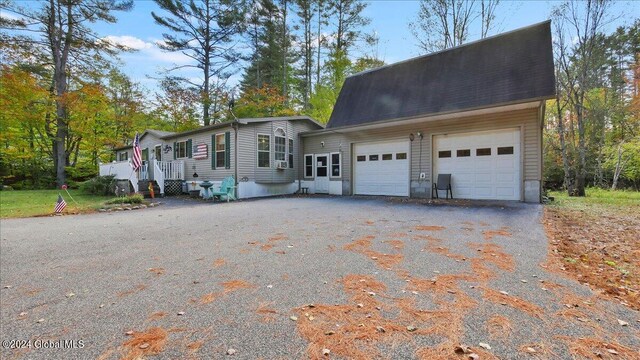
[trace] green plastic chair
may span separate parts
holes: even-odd
[[[223,179],[219,189],[215,189],[211,188],[211,197],[218,197],[221,201],[223,196],[226,197],[227,203],[231,200],[237,200],[235,196],[235,191],[236,187],[235,184],[235,180],[233,176],[228,177]]]

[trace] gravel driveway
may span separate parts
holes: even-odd
[[[278,198],[230,203],[180,203],[141,210],[73,216],[1,220],[0,282],[2,358],[56,359],[213,358],[263,359],[316,358],[467,358],[473,352],[481,359],[562,358],[599,358],[628,359],[640,357],[640,314],[621,305],[604,300],[587,287],[544,269],[547,258],[547,241],[540,222],[542,206],[516,203],[490,207],[421,205],[366,198],[309,197],[305,198]],[[22,349],[6,349],[13,344]]]

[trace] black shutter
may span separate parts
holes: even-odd
[[[173,157],[175,161],[177,158],[177,142],[174,142],[173,145]]]
[[[230,169],[230,132],[225,132],[225,169]]]
[[[186,148],[187,146],[186,152],[187,150],[187,156],[188,158],[192,158],[192,139],[188,139],[187,141]]]
[[[211,157],[211,167],[212,169],[216,169],[216,145],[215,134],[213,135],[211,135],[211,151],[210,149]]]

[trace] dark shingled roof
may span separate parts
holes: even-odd
[[[550,20],[542,23],[432,54],[412,59],[358,74],[347,78],[337,100],[327,127],[332,128],[365,124],[381,121],[461,111],[549,98],[555,95],[555,80],[550,25]]]

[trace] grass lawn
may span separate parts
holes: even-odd
[[[624,191],[613,191],[598,189],[587,189],[587,197],[568,197],[565,192],[552,192],[548,195],[555,197],[555,201],[545,206],[544,224],[550,241],[550,253],[555,255],[557,268],[581,282],[585,282],[598,289],[607,295],[617,299],[635,309],[640,311],[640,264],[637,260],[640,256],[640,211],[640,192]]]
[[[68,204],[63,213],[76,213],[92,211],[98,208],[107,200],[113,198],[112,196],[101,196],[89,195],[77,190],[68,190],[78,204],[75,203],[64,190],[14,190],[12,191],[0,191],[0,218],[6,218],[27,217],[52,214],[58,197],[59,192]]]
[[[554,197],[554,201],[548,205],[572,209],[585,209],[591,207],[599,207],[611,210],[623,210],[630,206],[640,206],[640,192],[632,191],[614,191],[595,188],[588,188],[586,191],[586,197],[569,197],[566,191],[550,191],[548,195]]]

